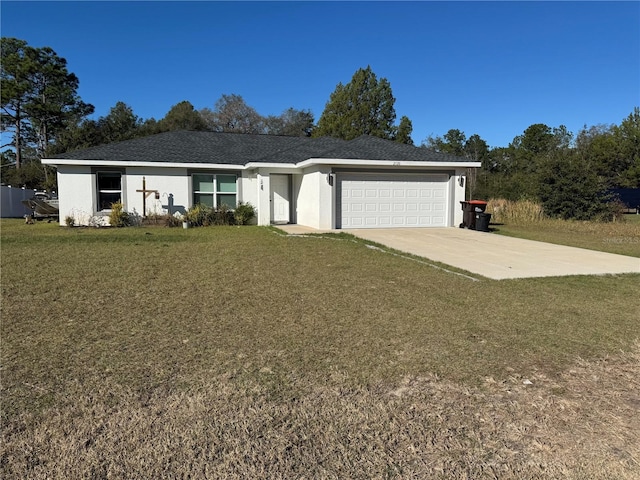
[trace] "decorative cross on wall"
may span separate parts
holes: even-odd
[[[143,193],[143,215],[142,215],[144,219],[146,216],[146,201],[147,197],[154,193],[156,201],[157,200],[161,197],[160,196],[159,192],[160,191],[151,189],[147,190],[146,187],[146,179],[147,178],[143,177],[142,184],[142,189],[137,189],[136,192]]]

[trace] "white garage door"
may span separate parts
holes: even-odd
[[[450,177],[446,174],[356,174],[338,174],[338,190],[340,209],[338,214],[339,228],[436,227],[447,226],[448,181]]]

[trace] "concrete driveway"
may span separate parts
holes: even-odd
[[[333,232],[343,232],[405,252],[449,265],[493,279],[504,279],[553,276],[630,273],[640,273],[640,258],[620,255],[509,237],[457,228],[400,228],[398,229],[365,229],[337,230]],[[315,230],[296,226],[282,229],[290,233],[309,233]]]

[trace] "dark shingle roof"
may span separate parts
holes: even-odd
[[[112,143],[53,156],[53,159],[97,160],[120,161],[195,163],[245,165],[250,162],[269,163],[286,163],[295,164],[311,158],[326,158],[407,161],[458,162],[467,160],[463,158],[441,154],[425,149],[365,135],[349,141],[329,137],[313,138],[210,132],[174,131],[125,141]]]
[[[425,148],[417,147],[375,137],[366,135],[363,135],[348,142],[345,142],[334,149],[317,157],[321,158],[359,159],[378,160],[411,161],[446,162],[454,162],[469,161],[468,159],[440,153]]]

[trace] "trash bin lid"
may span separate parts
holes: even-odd
[[[488,202],[480,200],[471,200],[467,203],[469,203],[473,205],[487,205]]]

